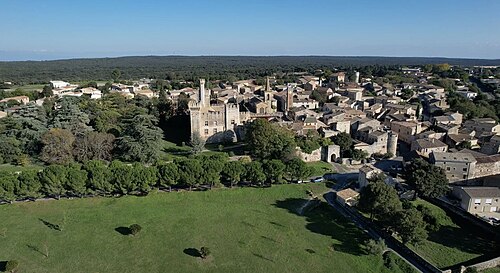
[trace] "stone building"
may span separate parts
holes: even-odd
[[[467,181],[473,178],[475,174],[476,168],[476,159],[469,153],[461,153],[439,152],[435,152],[430,154],[430,161],[431,163],[444,169],[449,182]]]
[[[496,212],[500,211],[500,189],[496,187],[455,187],[453,190],[453,195],[454,195],[461,200],[460,206],[465,210],[471,214]]]
[[[199,134],[200,137],[208,143],[215,143],[236,141],[237,137],[237,129],[238,125],[241,125],[240,116],[239,105],[235,103],[217,104],[211,104],[210,99],[210,90],[205,90],[205,80],[200,78],[200,86],[198,92],[196,101],[190,101],[189,104],[191,135]]]

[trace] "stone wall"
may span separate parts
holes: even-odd
[[[321,161],[322,157],[321,158],[322,153],[321,152],[322,148],[321,147],[315,150],[310,153],[305,153],[300,150],[301,149],[297,147],[297,151],[296,152],[298,157],[302,159],[302,160],[306,162],[310,162]]]
[[[498,156],[494,156],[495,158],[491,157],[485,158],[478,158],[477,161],[475,170],[474,174],[474,178],[478,178],[500,174],[500,160],[496,160]],[[490,160],[487,159],[492,159]]]

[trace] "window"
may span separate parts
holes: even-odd
[[[214,134],[218,133],[217,132],[217,128],[214,128],[213,131]]]
[[[209,122],[207,121],[205,121],[205,126],[208,126],[209,124]]]
[[[235,120],[231,120],[231,124],[234,125],[235,124]]]
[[[474,204],[478,205],[481,204],[481,199],[474,199]]]
[[[467,168],[463,168],[463,171],[466,172],[467,170]]]
[[[214,125],[217,126],[218,124],[218,122],[216,121],[214,121]]]
[[[447,167],[447,171],[450,171],[451,168],[449,167]]]
[[[208,135],[209,131],[210,130],[206,129],[204,131],[205,135]]]
[[[492,199],[486,199],[485,204],[487,205],[491,205],[492,203]]]

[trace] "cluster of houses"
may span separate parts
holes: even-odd
[[[349,77],[342,70],[325,77],[301,74],[295,82],[279,84],[275,77],[267,77],[264,84],[253,79],[230,82],[218,82],[209,89],[205,80],[200,79],[198,88],[185,88],[178,90],[169,90],[167,94],[175,105],[183,93],[189,100],[188,106],[191,134],[196,134],[208,143],[234,142],[244,138],[244,125],[258,118],[264,118],[288,128],[298,135],[306,135],[310,132],[318,132],[322,137],[329,138],[345,132],[354,140],[354,149],[363,151],[370,157],[375,155],[390,158],[398,157],[404,160],[421,157],[444,169],[450,182],[459,185],[483,185],[500,186],[500,125],[493,119],[487,118],[464,120],[462,114],[449,111],[444,88],[429,84],[432,74],[423,72],[418,68],[402,68],[404,76],[414,78],[414,83],[390,84],[379,84],[370,78],[361,78],[358,72]],[[117,93],[127,98],[142,96],[149,98],[159,97],[157,92],[152,91],[152,80],[142,79],[130,84],[112,84],[110,92]],[[101,91],[92,87],[82,88],[63,81],[50,81],[55,96],[88,96],[92,99],[99,99],[102,95]],[[306,154],[298,150],[298,154],[306,161],[317,161],[338,162],[342,160],[339,146],[331,145]],[[371,174],[381,171],[371,165],[360,168],[359,185],[365,185]],[[457,79],[458,93],[472,100],[477,94],[470,90]],[[18,97],[12,98],[26,104],[30,99]],[[500,210],[499,206],[490,206],[487,210]]]

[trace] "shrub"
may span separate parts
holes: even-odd
[[[8,260],[5,266],[5,271],[8,272],[14,272],[18,269],[19,265],[19,262],[16,260],[10,260],[9,262]]]
[[[142,230],[142,227],[138,224],[132,224],[129,228],[130,234],[135,236],[137,234]]]
[[[210,254],[211,253],[209,248],[207,247],[201,247],[200,252],[201,258],[203,258],[203,259],[207,258]]]

